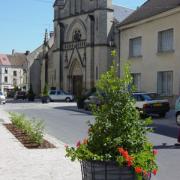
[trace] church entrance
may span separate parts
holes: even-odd
[[[81,65],[77,59],[74,59],[74,60],[71,66],[70,71],[69,73],[71,78],[70,83],[71,90],[73,94],[73,95],[78,96],[80,96],[82,92],[83,86],[83,74]]]
[[[73,76],[73,94],[76,96],[80,96],[82,92],[82,90],[83,86],[82,88],[83,80],[83,76],[81,75],[77,75]]]

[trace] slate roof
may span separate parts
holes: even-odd
[[[131,14],[132,14],[134,10],[124,7],[116,5],[113,5],[114,13],[114,18],[119,22],[121,22]]]
[[[20,67],[24,65],[26,62],[26,55],[23,53],[14,53],[14,55],[7,55],[7,56],[9,60],[11,65],[14,66]]]
[[[121,23],[120,22],[120,26],[125,25],[136,22],[142,20],[143,20],[167,11],[175,8],[180,6],[180,0],[148,0],[140,7],[135,11]]]

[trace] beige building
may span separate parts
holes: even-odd
[[[179,19],[180,21],[180,0],[150,0],[145,3],[139,8],[131,15],[122,22],[119,27],[120,31],[120,41],[121,45],[120,52],[121,74],[123,73],[122,70],[123,64],[128,61],[131,63],[131,71],[134,78],[134,82],[137,87],[137,90],[141,91],[145,91],[156,92],[160,95],[170,97],[170,99],[174,99],[172,97],[176,96],[180,94],[180,28]]]

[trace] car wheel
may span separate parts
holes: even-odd
[[[160,118],[164,118],[166,115],[166,113],[160,113],[159,116]]]
[[[70,102],[71,100],[68,96],[65,100],[66,102]]]
[[[180,125],[180,114],[179,112],[176,116],[176,122],[179,127]]]
[[[50,102],[54,102],[53,101],[50,97],[49,100]]]

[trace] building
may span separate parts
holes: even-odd
[[[142,91],[147,91],[156,92],[162,96],[165,96],[172,100],[178,95],[180,94],[180,73],[179,69],[180,65],[180,38],[179,34],[180,30],[180,27],[178,23],[180,18],[180,0],[148,0],[139,8],[122,22],[119,27],[120,33],[120,49],[121,53],[120,57],[121,67],[122,68],[124,63],[128,60],[131,64],[131,68],[132,74],[134,78],[134,82],[137,87],[137,90]],[[123,73],[121,68],[121,74]]]
[[[24,68],[26,61],[26,54],[22,53],[16,53],[13,51],[12,55],[5,55],[1,54],[0,57],[0,91],[7,93],[7,91],[11,90],[15,87],[17,87],[24,90],[26,83],[24,79]]]
[[[50,86],[48,87],[52,87],[54,83],[52,81],[52,76],[54,76],[53,72],[52,72],[55,68],[54,69],[54,65],[52,62],[53,59],[52,54],[52,49],[54,42],[54,33],[52,32],[48,33],[50,34],[48,35],[47,29],[45,33],[44,42],[40,46],[33,51],[27,55],[27,59],[28,65],[27,69],[28,88],[29,90],[31,84],[32,86],[33,91],[37,97],[39,97],[43,91],[45,84],[46,83]]]
[[[112,0],[56,0],[54,4],[54,37],[55,39],[53,49],[53,62],[55,69],[53,70],[54,74],[54,78],[53,82],[55,87],[59,89],[63,89],[67,91],[71,92],[76,95],[80,95],[82,91],[93,88],[100,76],[103,72],[107,71],[112,62],[112,58],[110,54],[111,50],[116,49],[119,53],[119,33],[116,27],[117,23],[120,22],[128,16],[133,11],[127,8],[118,6],[112,5]],[[119,57],[115,60],[118,61]]]

